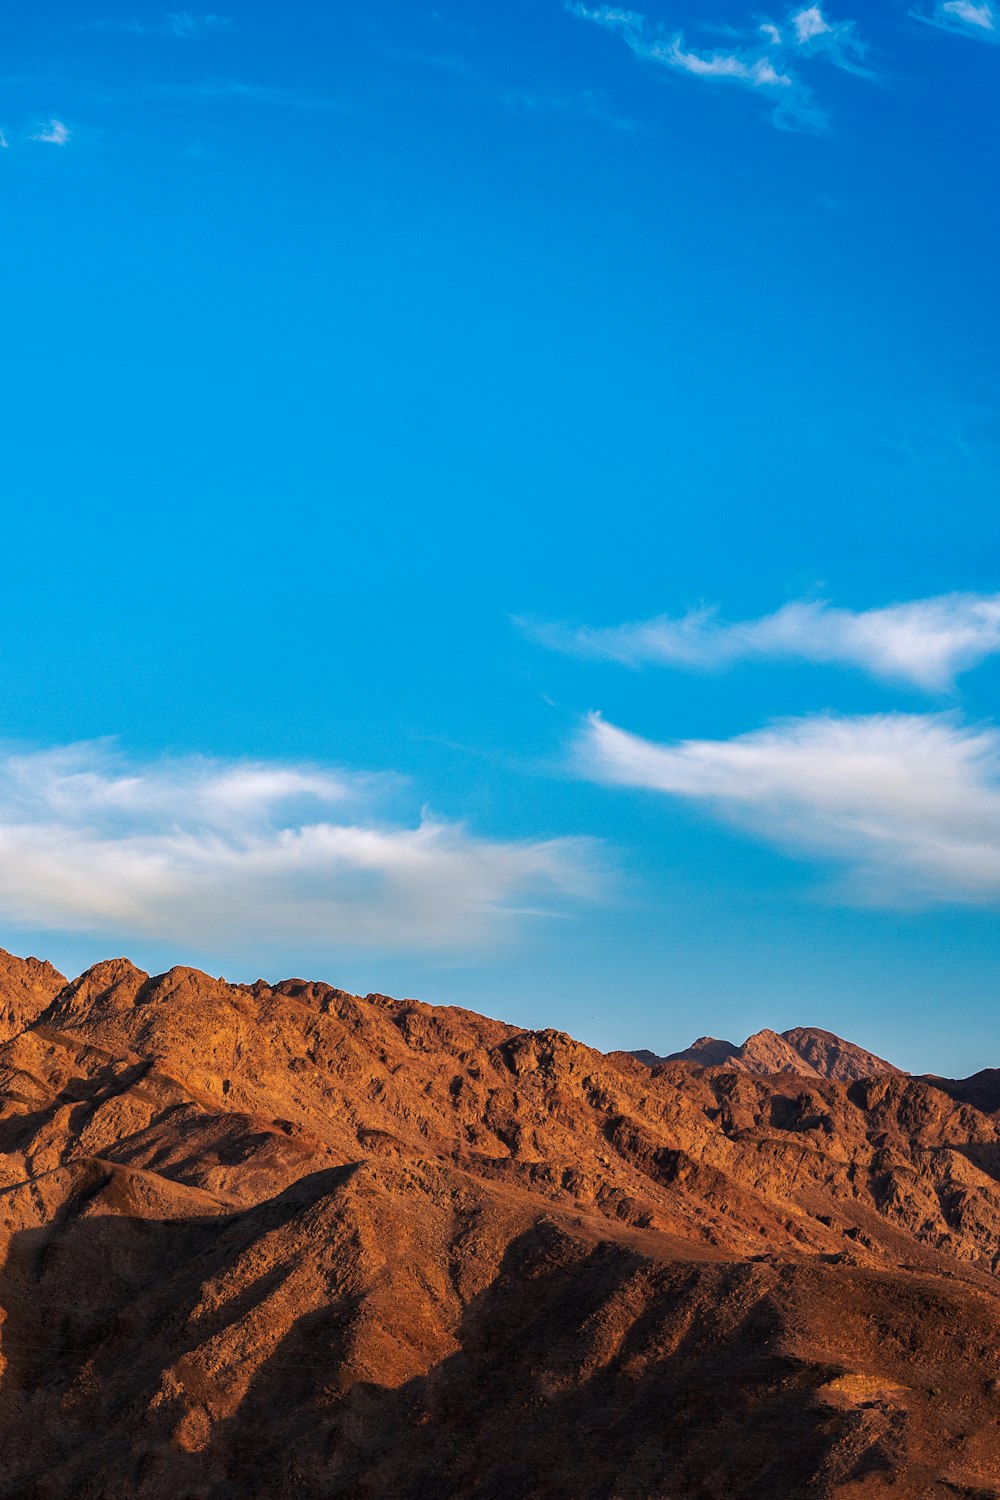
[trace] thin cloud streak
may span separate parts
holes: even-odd
[[[349,775],[316,767],[189,758],[148,762],[130,761],[104,741],[41,751],[0,750],[0,917],[8,923],[35,928],[148,938],[214,946],[231,942],[276,944],[289,940],[343,946],[458,951],[500,939],[518,928],[518,916],[550,900],[557,910],[596,893],[600,880],[596,845],[586,839],[491,840],[474,836],[464,825],[423,814],[415,824],[399,824],[384,813],[390,792],[400,789],[390,778]]]
[[[818,856],[838,863],[845,870],[847,895],[857,903],[874,906],[921,906],[944,903],[993,905],[1000,901],[1000,735],[996,730],[971,728],[947,716],[889,714],[840,719],[827,715],[798,719],[725,741],[691,740],[663,745],[635,736],[592,714],[575,750],[576,768],[589,779],[606,784],[644,789],[705,805],[715,816],[793,854]]]
[[[772,122],[784,129],[825,129],[827,120],[800,72],[801,62],[821,56],[839,68],[866,77],[875,76],[862,62],[867,52],[853,21],[829,22],[818,3],[791,12],[783,28],[768,20],[759,21],[738,47],[698,50],[686,45],[682,32],[667,33],[662,26],[653,25],[640,12],[607,5],[590,6],[581,0],[565,0],[568,13],[616,33],[639,59],[707,81],[735,83],[760,93],[772,101]]]
[[[742,661],[797,661],[857,668],[879,679],[901,682],[933,692],[951,689],[957,674],[1000,652],[1000,594],[985,595],[957,593],[861,611],[838,608],[824,601],[792,601],[774,613],[755,620],[727,623],[713,609],[698,610],[676,619],[665,616],[603,629],[517,621],[528,634],[551,649],[587,658],[615,661],[633,667],[653,664],[685,669],[717,670]]]

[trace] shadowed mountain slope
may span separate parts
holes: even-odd
[[[965,1079],[954,1080],[927,1074],[927,1082],[947,1092],[955,1100],[972,1104],[978,1109],[991,1113],[1000,1109],[1000,1068],[985,1068]]]
[[[603,1056],[557,1031],[527,1032],[466,1012],[294,981],[233,986],[185,968],[152,978],[119,959],[58,987],[30,961],[3,959],[4,1005],[24,1005],[25,1026],[0,1046],[0,1498],[102,1500],[493,1497],[551,1500],[1000,1495],[1000,1119],[932,1082],[887,1071],[847,1079],[672,1061],[650,1068],[624,1052]],[[827,1069],[844,1066],[844,1044],[814,1032],[793,1034]]]

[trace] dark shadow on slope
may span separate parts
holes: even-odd
[[[229,1428],[217,1434],[227,1478],[218,1500],[337,1497],[341,1500],[511,1500],[675,1500],[692,1495],[768,1500],[776,1493],[805,1496],[827,1446],[826,1413],[811,1400],[817,1379],[803,1378],[801,1365],[767,1346],[777,1330],[776,1314],[759,1287],[719,1315],[735,1284],[767,1274],[745,1266],[655,1266],[623,1245],[607,1242],[591,1248],[544,1220],[510,1244],[497,1278],[466,1307],[459,1332],[461,1351],[395,1391],[359,1381],[343,1392],[333,1363],[322,1365],[336,1339],[337,1325],[322,1313],[300,1320],[273,1359],[259,1373]],[[292,1389],[296,1402],[280,1435],[267,1426]]]
[[[964,1079],[950,1079],[928,1074],[918,1080],[947,1094],[958,1103],[970,1104],[983,1113],[992,1114],[1000,1109],[1000,1068],[986,1068]]]
[[[321,1250],[326,1202],[340,1203],[355,1166],[319,1172],[245,1213],[180,1221],[76,1216],[91,1183],[52,1225],[16,1235],[0,1278],[6,1369],[0,1382],[0,1496],[5,1500],[452,1500],[767,1500],[777,1495],[820,1500],[848,1480],[896,1474],[900,1497],[958,1493],[913,1448],[940,1440],[956,1464],[974,1437],[984,1474],[1000,1460],[995,1398],[988,1389],[1000,1324],[990,1300],[956,1287],[807,1264],[652,1262],[624,1243],[586,1240],[545,1216],[510,1242],[495,1278],[459,1314],[458,1351],[396,1389],[351,1376],[352,1360],[380,1317],[378,1336],[406,1333],[384,1299],[377,1314],[353,1285],[331,1286],[328,1302],[301,1314],[258,1370],[239,1406],[214,1424],[198,1422],[220,1391],[164,1387],[164,1373],[224,1329],[280,1295],[286,1271]],[[819,1394],[845,1368],[880,1369],[909,1391],[902,1407],[875,1397],[837,1408]],[[254,1268],[251,1280],[217,1314],[203,1312],[205,1288],[240,1257]],[[285,1228],[293,1229],[283,1258],[268,1260],[267,1245]],[[817,1357],[795,1354],[804,1327]]]
[[[165,1371],[212,1334],[211,1320],[191,1320],[207,1283],[268,1234],[299,1218],[321,1199],[345,1186],[357,1164],[315,1172],[276,1197],[242,1213],[174,1220],[143,1219],[115,1212],[80,1218],[85,1205],[102,1192],[113,1210],[118,1178],[113,1164],[87,1161],[68,1199],[45,1227],[15,1233],[0,1278],[2,1373],[0,1377],[0,1496],[5,1500],[122,1499],[144,1495],[197,1496],[224,1479],[209,1453],[184,1453],[171,1440],[188,1406],[180,1391],[174,1400],[158,1398]],[[270,1266],[226,1309],[229,1322],[272,1294],[288,1268]]]

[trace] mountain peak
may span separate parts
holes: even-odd
[[[849,1082],[866,1077],[901,1074],[902,1070],[856,1043],[848,1041],[827,1030],[813,1027],[794,1027],[779,1033],[767,1027],[755,1032],[740,1046],[708,1036],[700,1037],[687,1048],[662,1057],[644,1049],[631,1054],[651,1067],[666,1062],[688,1062],[704,1067],[727,1067],[756,1074],[773,1075],[784,1073]]]
[[[901,1075],[903,1071],[893,1064],[855,1043],[846,1041],[830,1031],[819,1028],[801,1027],[782,1032],[783,1038],[797,1054],[821,1076],[839,1081],[853,1081],[861,1077],[883,1074]]]
[[[633,1054],[645,1062],[653,1058],[656,1062],[671,1061],[690,1061],[705,1066],[721,1065],[738,1056],[740,1048],[728,1040],[718,1039],[708,1035],[697,1038],[687,1049],[671,1054],[666,1058],[658,1057],[650,1052],[637,1052]]]
[[[99,961],[70,983],[66,983],[54,997],[45,1017],[48,1023],[70,1024],[94,1010],[107,1011],[130,1009],[148,976],[125,957]]]
[[[66,979],[49,963],[34,957],[20,958],[0,948],[0,1043],[18,1034],[34,1022],[66,984]]]

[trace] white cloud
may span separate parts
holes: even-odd
[[[839,67],[868,76],[860,61],[866,51],[853,22],[829,23],[818,4],[799,9],[788,17],[789,41],[781,28],[769,20],[759,21],[738,47],[697,50],[686,46],[680,32],[668,36],[662,27],[651,25],[640,12],[609,6],[590,6],[579,0],[566,0],[566,9],[573,15],[618,33],[637,57],[709,81],[728,81],[761,92],[773,102],[772,120],[783,128],[822,128],[826,121],[799,69],[799,62],[822,55]]]
[[[953,16],[962,22],[982,30],[993,32],[996,28],[996,16],[991,5],[985,3],[977,5],[965,0],[945,0],[940,9],[947,15]]]
[[[789,851],[833,858],[847,870],[850,895],[867,904],[954,902],[991,904],[1000,901],[1000,735],[993,729],[971,729],[946,716],[896,714],[850,718],[809,717],[724,741],[690,740],[667,746],[642,739],[592,716],[578,748],[578,764],[586,775],[603,783],[642,788],[706,804],[716,815]]]
[[[811,40],[819,36],[829,34],[832,29],[825,19],[819,6],[812,5],[792,15],[791,19],[799,44]]]
[[[821,56],[837,67],[862,77],[873,79],[877,75],[862,63],[868,51],[853,21],[830,22],[817,3],[793,13],[788,20],[795,32],[795,49],[799,56],[808,58]]]
[[[575,0],[567,0],[566,9],[572,14],[619,34],[634,54],[641,59],[709,81],[730,82],[763,92],[775,101],[775,123],[820,124],[821,118],[805,85],[786,72],[779,72],[772,62],[768,46],[759,42],[744,48],[698,51],[686,47],[680,32],[667,36],[661,28],[651,26],[644,16],[636,12],[608,6],[590,7]]]
[[[749,57],[736,52],[717,51],[707,54],[683,51],[682,38],[676,36],[669,46],[666,57],[672,65],[697,76],[708,78],[723,78],[745,83],[754,88],[793,87],[793,79],[786,74],[778,74],[768,57]]]
[[[742,660],[801,661],[858,668],[878,678],[905,682],[924,689],[949,689],[957,675],[1000,651],[1000,595],[957,593],[862,611],[837,608],[825,602],[792,602],[760,619],[726,624],[713,610],[694,611],[676,620],[665,616],[615,627],[599,628],[520,624],[545,645],[576,655],[617,661],[627,665],[660,664],[683,668],[717,669]]]
[[[613,30],[624,30],[640,32],[645,28],[645,18],[638,12],[605,5],[593,7],[580,3],[569,3],[566,8],[573,14]]]
[[[38,131],[31,137],[34,141],[61,146],[65,145],[70,139],[71,134],[67,126],[58,119],[53,119],[39,127]]]
[[[3,130],[0,128],[0,149],[9,149],[9,143]]]
[[[0,750],[0,918],[24,926],[221,945],[234,940],[260,945],[291,939],[344,946],[395,945],[435,950],[462,949],[496,938],[527,903],[592,895],[597,878],[595,846],[584,840],[497,841],[476,837],[463,825],[424,814],[416,823],[402,824],[387,817],[384,809],[400,785],[385,777],[349,776],[317,767],[191,759],[130,762],[103,742],[37,751]]]
[[[1000,13],[992,0],[984,0],[978,4],[971,0],[941,0],[932,11],[911,11],[915,18],[942,29],[993,42],[1000,41]]]

